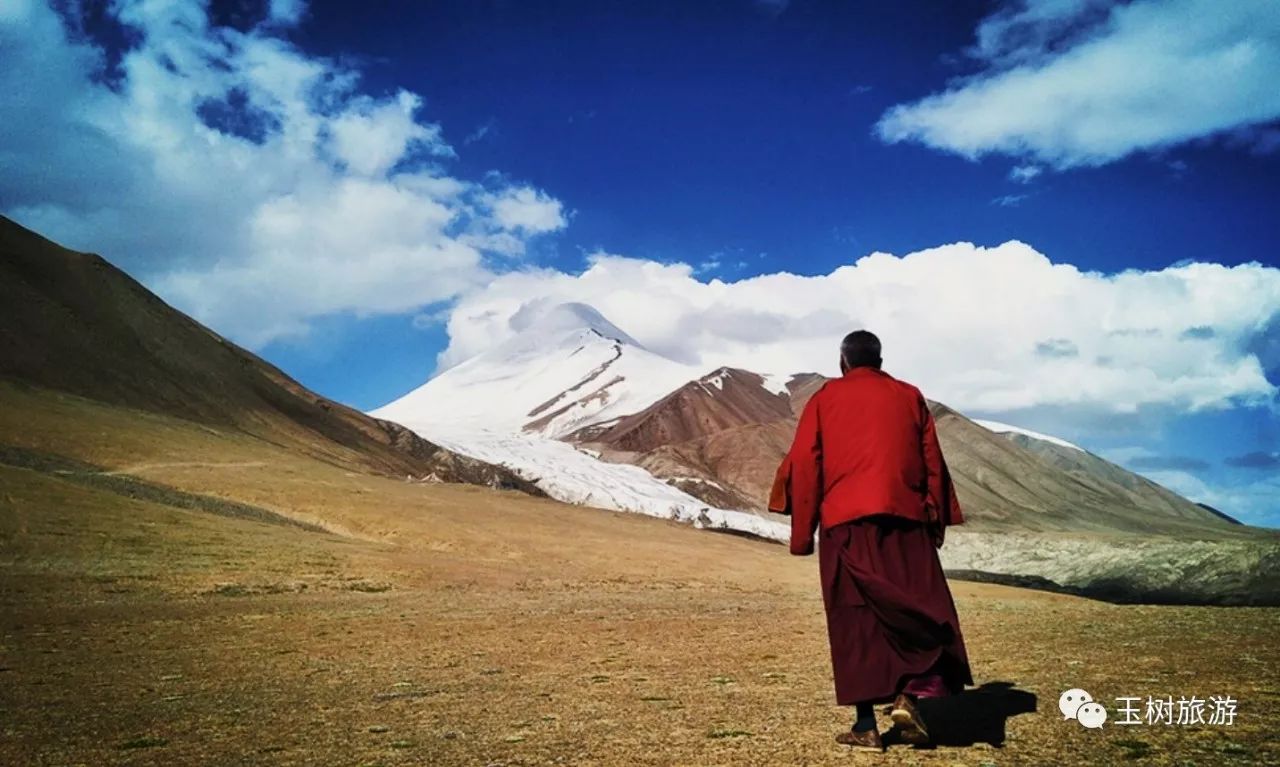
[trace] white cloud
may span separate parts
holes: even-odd
[[[380,103],[366,97],[355,100],[349,108],[329,122],[329,128],[335,154],[347,168],[362,175],[371,176],[384,175],[413,148],[420,147],[436,156],[453,156],[453,150],[442,140],[439,125],[423,125],[416,121],[414,114],[421,105],[421,99],[414,94],[401,90],[394,101]]]
[[[410,176],[384,181],[348,178],[263,202],[252,218],[248,243],[254,257],[166,273],[156,284],[162,294],[181,297],[182,305],[197,316],[221,318],[223,324],[250,306],[253,320],[240,328],[240,336],[247,344],[258,345],[280,337],[304,334],[310,317],[344,312],[356,315],[409,312],[429,303],[448,299],[483,282],[488,276],[476,247],[445,233],[456,212],[447,204],[423,195]]]
[[[1237,137],[1280,116],[1280,6],[1271,0],[1143,0],[1117,5],[1086,0],[1026,0],[983,21],[971,53],[983,64],[984,70],[918,102],[891,107],[875,127],[879,135],[888,142],[914,141],[972,159],[994,152],[1028,159],[1057,168],[1100,165],[1141,150],[1156,149],[1228,132]]]
[[[1040,175],[1044,169],[1035,165],[1021,165],[1012,168],[1009,174],[1009,180],[1019,183],[1028,183]]]
[[[1025,244],[1013,241],[990,249],[959,243],[901,256],[875,253],[825,275],[768,274],[732,282],[699,280],[693,267],[596,254],[581,275],[535,269],[506,274],[461,299],[448,316],[449,345],[439,361],[446,368],[511,335],[510,318],[529,301],[580,301],[591,305],[651,349],[710,369],[724,363],[778,374],[804,370],[835,373],[838,339],[854,328],[868,327],[882,337],[887,370],[919,384],[929,395],[969,412],[1001,413],[1048,405],[1079,413],[1133,413],[1152,406],[1188,411],[1262,402],[1276,395],[1250,345],[1280,308],[1280,269],[1251,264],[1232,267],[1195,263],[1150,272],[1129,271],[1107,276],[1055,263]],[[1211,328],[1213,332],[1186,336],[1187,328]]]
[[[493,176],[480,183],[452,177],[439,164],[454,155],[437,125],[421,120],[422,100],[408,90],[380,98],[360,92],[359,73],[327,59],[306,55],[280,35],[307,12],[301,0],[273,1],[263,25],[245,32],[210,26],[203,2],[139,2],[113,3],[110,11],[141,38],[121,59],[118,73],[106,73],[106,57],[76,26],[40,1],[3,5],[0,16],[0,211],[71,247],[94,250],[127,267],[167,299],[231,337],[256,347],[286,335],[305,333],[312,319],[335,313],[407,312],[454,296],[492,277],[504,258],[522,255],[527,239],[565,226],[561,203],[536,189]]]
[[[536,233],[553,231],[564,227],[566,223],[561,203],[543,192],[530,187],[509,188],[498,194],[487,195],[486,201],[492,210],[494,218],[504,230]]]

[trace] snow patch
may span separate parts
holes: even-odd
[[[1023,435],[1031,438],[1087,453],[1084,448],[1057,437],[995,421],[978,419],[971,419],[977,424],[993,432],[1000,433],[1013,433]]]
[[[731,377],[731,371],[727,368],[722,367],[712,373],[705,376],[699,380],[699,383],[706,392],[710,394],[706,387],[713,386],[718,390],[723,391],[725,380]]]
[[[569,503],[617,511],[636,513],[693,525],[698,528],[730,530],[781,542],[789,540],[789,527],[750,513],[711,507],[694,497],[658,479],[641,467],[604,462],[584,453],[568,443],[531,433],[503,433],[486,430],[459,432],[409,423],[405,425],[424,438],[455,452],[480,460],[505,466],[536,485],[554,499]]]
[[[698,382],[711,395],[710,385],[722,391],[730,371],[723,367],[708,377],[692,367],[649,351],[586,304],[529,305],[509,319],[517,334],[501,344],[446,371],[396,401],[372,411],[371,415],[400,423],[426,439],[462,455],[509,468],[559,501],[598,508],[638,513],[710,529],[730,530],[784,542],[789,538],[789,527],[752,513],[715,508],[656,477],[640,467],[603,461],[597,453],[580,450],[559,439],[586,427],[612,423],[642,410],[690,382]]]
[[[762,374],[762,386],[768,391],[776,395],[789,395],[789,390],[787,385],[794,376],[791,375],[783,376],[775,374]]]

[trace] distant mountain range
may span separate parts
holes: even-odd
[[[528,445],[549,441],[566,442],[605,462],[635,465],[707,506],[764,515],[773,472],[788,448],[801,408],[826,379],[812,372],[781,376],[725,367],[707,372],[651,352],[588,305],[563,303],[525,321],[511,339],[446,371],[404,397],[373,412],[379,418],[396,421],[466,453],[470,442],[490,442],[494,436],[521,435]],[[940,403],[931,403],[947,458],[972,530],[1133,532],[1184,534],[1220,530],[1226,523],[1222,516],[1063,440],[995,422],[975,422]],[[483,458],[508,465],[555,496],[560,494],[553,467],[529,468],[514,444],[512,456],[486,449]]]
[[[511,338],[433,378],[409,394],[373,412],[379,418],[396,421],[449,449],[512,469],[555,499],[641,513],[780,540],[787,536],[787,520],[764,510],[774,471],[789,446],[800,410],[826,379],[814,373],[773,375],[728,367],[707,371],[655,354],[588,305],[564,304],[530,316],[522,311]],[[1124,601],[1280,603],[1280,535],[1250,528],[1059,438],[1000,423],[970,420],[941,402],[931,406],[968,523],[949,538],[943,559],[951,571],[973,577],[1027,583]]]
[[[563,501],[691,523],[696,526],[781,540],[787,536],[786,520],[764,512],[764,500],[778,462],[789,445],[797,414],[825,379],[812,373],[778,376],[727,367],[706,371],[647,349],[588,305],[565,304],[512,317],[513,336],[368,415],[308,391],[286,374],[177,311],[100,257],[68,250],[0,217],[0,408],[66,393],[110,406],[112,413],[141,418],[156,414],[265,442],[359,472],[520,489]],[[1244,526],[1064,441],[997,423],[978,424],[939,403],[931,405],[969,523],[949,536],[943,562],[954,572],[985,579],[1007,579],[1125,601],[1280,603],[1280,535]],[[85,422],[76,427],[100,435],[100,424]]]

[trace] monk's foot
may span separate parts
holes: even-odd
[[[878,730],[874,729],[863,731],[850,730],[841,733],[834,739],[840,744],[849,746],[856,750],[883,752],[884,748]]]
[[[899,735],[903,742],[915,745],[923,745],[928,744],[930,739],[922,718],[911,699],[903,693],[896,697],[890,712],[890,717],[897,727]]]

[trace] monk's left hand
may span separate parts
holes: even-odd
[[[802,540],[798,541],[794,539],[791,540],[789,548],[790,554],[794,556],[808,556],[814,554],[814,544],[811,538],[808,540]]]

